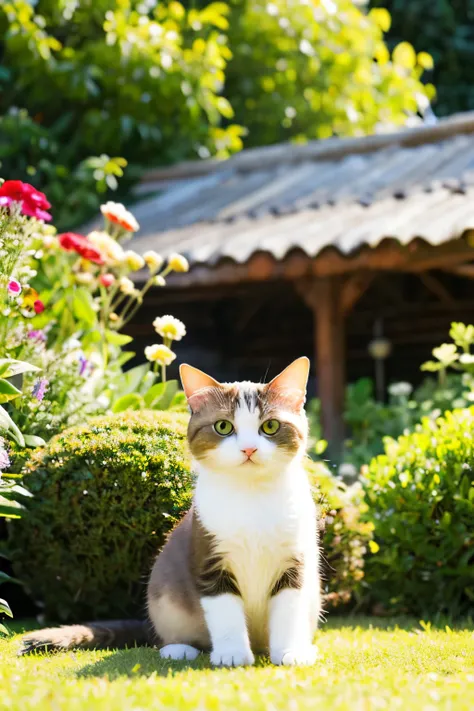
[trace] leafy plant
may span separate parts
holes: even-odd
[[[363,469],[363,482],[368,505],[366,519],[374,525],[374,540],[371,545],[372,556],[366,560],[366,580],[371,601],[380,603],[387,611],[401,611],[423,616],[445,614],[458,616],[472,612],[474,600],[474,480],[474,407],[446,413],[437,419],[424,418],[412,433],[400,436],[398,440],[385,438],[385,452]]]
[[[47,618],[65,620],[142,614],[145,590],[145,578],[166,534],[190,505],[192,478],[185,452],[187,417],[176,413],[143,411],[139,413],[129,412],[93,419],[86,425],[70,429],[55,437],[44,448],[33,453],[24,468],[24,483],[34,496],[26,500],[18,496],[26,510],[23,517],[10,523],[10,550],[15,572],[36,600],[42,600]]]

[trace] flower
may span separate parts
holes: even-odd
[[[89,272],[80,272],[78,273],[77,273],[75,278],[76,278],[77,283],[85,285],[91,285],[94,280],[94,279],[93,275]]]
[[[135,289],[134,284],[129,278],[125,277],[121,277],[119,281],[120,291],[125,294],[130,295],[134,293]]]
[[[101,253],[85,236],[70,232],[61,234],[58,238],[61,247],[67,251],[73,251],[80,255],[84,259],[100,265],[104,264],[104,259]]]
[[[144,349],[145,356],[148,360],[153,362],[157,362],[161,365],[165,366],[169,365],[173,362],[177,355],[169,348],[163,344],[155,344],[150,346],[149,346]]]
[[[105,218],[111,222],[120,226],[128,232],[136,232],[139,228],[139,224],[131,213],[121,204],[110,201],[101,206],[101,211]]]
[[[36,300],[35,300],[33,304],[33,308],[35,312],[37,315],[43,313],[45,309],[45,307],[42,301],[38,299]]]
[[[163,287],[164,286],[166,285],[166,282],[163,276],[159,275],[155,277],[153,281],[154,285]]]
[[[133,271],[137,271],[141,269],[145,265],[145,261],[143,257],[132,250],[127,250],[124,254],[124,260],[128,267]]]
[[[154,330],[165,339],[169,339],[178,341],[182,339],[182,337],[186,335],[186,329],[183,322],[170,315],[166,315],[161,317],[157,317],[153,322]]]
[[[474,354],[466,353],[462,353],[459,358],[459,362],[464,365],[470,365],[474,364]]]
[[[43,244],[44,248],[48,249],[52,249],[52,248],[57,246],[58,242],[57,238],[53,235],[48,234],[43,236]]]
[[[8,285],[8,292],[13,295],[18,295],[21,293],[22,289],[21,285],[17,280],[13,279],[11,279]]]
[[[189,263],[185,257],[181,255],[176,253],[172,253],[168,259],[168,265],[170,269],[176,272],[185,272],[189,271]]]
[[[79,375],[81,376],[85,376],[89,363],[88,359],[82,354],[79,357]]]
[[[22,214],[44,221],[49,221],[53,218],[47,211],[51,206],[44,193],[39,191],[29,184],[16,180],[6,180],[0,187],[0,207],[5,206],[9,206],[14,202],[21,204]]]
[[[45,378],[41,378],[36,381],[33,387],[32,394],[40,403],[43,399],[47,388],[50,382]]]
[[[117,241],[110,236],[106,231],[94,231],[88,234],[88,239],[101,253],[107,262],[116,265],[121,263],[124,258],[124,251]]]
[[[100,284],[105,287],[109,287],[113,285],[115,281],[115,277],[114,275],[110,273],[105,273],[107,274],[102,274],[99,279]]]
[[[152,250],[143,253],[143,258],[145,262],[150,269],[150,270],[154,272],[159,270],[163,264],[164,261],[161,255]]]
[[[401,381],[402,382],[394,383],[388,387],[389,394],[395,397],[408,397],[414,389],[411,384],[407,382]]]
[[[0,447],[0,474],[6,469],[10,466],[10,461],[8,453],[3,447]]]
[[[47,337],[43,330],[31,330],[27,332],[27,337],[32,340],[39,343],[44,343],[47,341]]]

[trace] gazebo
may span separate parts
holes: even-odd
[[[336,450],[344,437],[343,410],[347,366],[352,367],[379,322],[404,313],[400,334],[411,324],[413,343],[425,332],[424,351],[438,336],[437,326],[474,315],[474,298],[469,280],[474,277],[474,250],[470,244],[474,233],[474,112],[440,121],[436,124],[358,138],[333,138],[300,145],[286,144],[245,151],[226,161],[200,161],[149,172],[139,189],[144,198],[133,210],[142,228],[131,245],[138,253],[153,249],[161,253],[182,252],[192,265],[188,273],[176,275],[162,292],[151,291],[144,313],[165,305],[202,322],[203,336],[194,340],[195,365],[206,368],[206,355],[225,376],[227,363],[239,349],[251,372],[284,358],[312,349],[316,371],[316,388],[321,401],[324,434]],[[135,336],[149,339],[152,332],[143,320],[131,325]],[[358,326],[357,308],[364,302],[364,313],[372,313],[370,326]],[[220,359],[209,355],[222,348]],[[352,345],[347,358],[347,333]],[[431,325],[426,336],[425,317]],[[214,331],[208,324],[214,318]]]

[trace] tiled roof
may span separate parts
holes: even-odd
[[[133,243],[137,252],[152,249],[162,252],[179,251],[185,253],[193,264],[215,264],[225,257],[242,264],[258,251],[268,252],[279,261],[297,247],[312,258],[330,245],[347,255],[364,245],[374,247],[385,238],[393,238],[405,245],[417,237],[435,245],[457,238],[474,225],[474,114],[466,114],[439,122],[436,126],[356,139],[331,139],[300,146],[284,145],[244,152],[223,163],[212,162],[201,167],[203,174],[189,177],[186,172],[171,169],[155,175],[147,187],[153,189],[168,185],[157,197],[149,198],[132,209],[142,227]]]

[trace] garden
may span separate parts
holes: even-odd
[[[245,147],[372,133],[382,122],[391,127],[419,121],[433,100],[431,43],[437,36],[428,30],[418,53],[406,40],[399,14],[386,43],[391,21],[384,2],[366,12],[348,0],[301,3],[295,0],[169,3],[100,0],[94,3],[14,0],[0,5],[0,249],[0,709],[197,709],[250,708],[272,710],[327,706],[341,710],[413,709],[470,711],[474,705],[474,324],[455,321],[430,360],[421,364],[418,382],[390,382],[382,402],[368,377],[347,385],[344,416],[347,436],[339,461],[329,461],[322,433],[319,400],[312,398],[305,404],[310,426],[307,469],[319,514],[325,618],[316,639],[320,657],[312,668],[275,668],[262,656],[253,668],[212,670],[207,654],[185,663],[162,660],[154,647],[19,654],[22,632],[48,625],[145,617],[146,579],[157,551],[191,505],[194,480],[186,440],[189,414],[185,396],[173,374],[186,342],[186,323],[158,309],[149,323],[154,336],[143,351],[137,350],[129,328],[148,294],[157,294],[190,269],[185,255],[135,251],[134,186],[147,168],[193,158],[226,158]],[[465,105],[469,95],[450,97],[451,74],[465,51],[464,43],[449,66],[441,61],[443,107]],[[79,228],[90,218],[103,221],[93,230]]]

